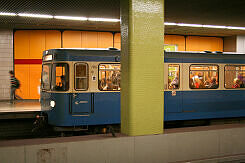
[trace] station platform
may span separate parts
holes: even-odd
[[[176,129],[168,129],[164,130],[164,134],[141,136],[126,136],[121,134],[117,134],[117,137],[113,137],[109,134],[101,135],[49,138],[0,141],[0,158],[1,162],[15,162],[18,160],[19,163],[39,162],[57,162],[62,163],[71,162],[76,163],[80,162],[93,163],[107,162],[116,163],[146,163],[185,162],[193,163],[214,162],[222,162],[226,163],[235,162],[245,162],[245,124],[227,124],[225,125],[220,125],[184,128]]]
[[[0,120],[5,119],[15,119],[30,118],[34,118],[37,113],[41,111],[41,109],[40,102],[37,100],[17,100],[12,104],[8,101],[0,101]]]
[[[38,100],[19,100],[15,101],[12,105],[9,101],[0,101],[0,113],[9,112],[17,112],[34,111],[41,111],[41,109],[40,104]]]

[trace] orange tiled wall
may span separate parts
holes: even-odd
[[[66,48],[106,48],[113,47],[113,34],[109,32],[98,32],[80,31],[64,31],[63,34],[63,47]]]
[[[215,37],[210,37],[192,36],[187,36],[186,39],[186,51],[206,51],[204,50],[213,51],[223,51],[223,38]]]
[[[16,93],[25,99],[38,99],[39,97],[38,88],[40,85],[41,71],[41,67],[42,51],[53,48],[61,48],[61,35],[60,31],[50,30],[20,30],[15,32],[14,37],[14,49],[15,69],[15,73],[16,77],[20,80],[21,84],[20,89]],[[40,64],[32,64],[37,62]]]

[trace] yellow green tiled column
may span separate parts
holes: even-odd
[[[163,94],[163,77],[164,49],[163,45],[164,31],[164,0],[121,0],[121,26],[122,48],[121,53],[122,75],[121,88],[122,86],[121,95],[121,132],[128,135],[133,136],[140,135],[159,134],[163,132],[163,103],[164,99]]]

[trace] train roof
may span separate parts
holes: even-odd
[[[165,62],[174,63],[224,63],[236,64],[245,63],[245,54],[241,53],[234,53],[224,52],[226,53],[220,52],[211,52],[207,51],[209,52],[165,52],[164,59]]]
[[[100,48],[95,48],[97,49],[89,48],[90,49],[84,48],[60,48],[58,49],[50,49],[48,50],[43,52],[43,56],[52,55],[53,58],[52,59],[56,61],[77,61],[81,60],[86,61],[95,61],[118,62],[120,61],[120,50],[113,48],[106,48],[108,49]]]
[[[120,50],[113,48],[106,48],[108,49],[100,48],[93,49],[91,48],[61,48],[57,49],[52,49],[45,51],[44,50],[43,56],[46,56],[52,54],[53,60],[58,61],[98,61],[115,62],[119,62],[120,60]],[[210,51],[202,52],[188,52],[184,51],[184,52],[179,51],[177,52],[164,52],[164,62],[173,63],[234,63],[238,64],[241,63],[245,64],[245,55],[244,53],[222,52],[208,52]]]

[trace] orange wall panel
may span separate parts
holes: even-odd
[[[223,39],[218,37],[209,37],[193,36],[187,36],[186,41],[186,51],[206,51],[204,50],[213,51],[223,51]]]
[[[114,36],[114,48],[121,49],[121,34],[120,33],[116,33]]]
[[[30,50],[29,52],[30,44],[30,36],[29,31],[25,31],[25,30],[23,31],[16,31],[14,34],[14,55],[15,59],[28,59],[30,56]]]
[[[30,59],[40,59],[42,58],[42,54],[45,49],[45,31],[41,30],[32,30],[34,31],[30,31]]]
[[[164,38],[164,44],[173,45],[177,45],[178,47],[178,49],[176,50],[181,51],[185,51],[185,38],[184,36],[174,35],[165,35]]]
[[[28,99],[39,99],[40,97],[40,95],[38,91],[39,91],[40,85],[41,73],[42,65],[40,64],[33,64],[31,65],[30,66],[30,71],[29,69],[30,73],[29,71],[30,77],[30,86],[29,84],[30,90],[30,95]]]
[[[16,78],[20,81],[20,87],[21,88],[17,89],[16,94],[23,98],[24,99],[29,99],[30,94],[29,89],[30,80],[29,69],[29,65],[25,64],[18,64],[20,65],[15,65],[15,74]]]
[[[49,30],[45,31],[45,50],[56,48],[61,48],[61,32],[59,31],[52,30]]]
[[[98,32],[98,48],[106,48],[113,47],[113,34],[109,32]]]
[[[98,32],[92,32],[86,31],[82,31],[82,48],[98,48]]]
[[[81,31],[64,31],[62,35],[63,35],[63,48],[80,48],[82,47],[81,38]]]

